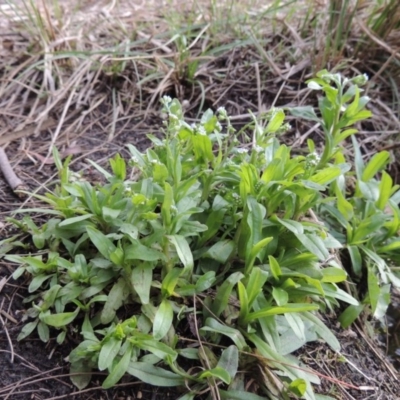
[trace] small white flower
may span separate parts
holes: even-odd
[[[199,126],[197,129],[197,133],[204,136],[207,134],[205,128],[203,126]]]
[[[222,106],[218,108],[217,111],[217,112],[221,114],[225,114],[225,116],[227,112],[226,111],[225,107],[222,107]]]
[[[322,89],[322,86],[321,86],[317,83],[313,81],[310,81],[308,84],[308,88],[312,89],[313,90],[318,90]]]
[[[171,97],[166,95],[167,96],[163,96],[163,100],[165,104],[170,104],[168,103],[172,102],[172,98]]]
[[[248,149],[243,148],[239,148],[235,151],[237,151],[237,153],[242,154],[246,154],[248,153]]]

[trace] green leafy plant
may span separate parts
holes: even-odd
[[[400,245],[399,231],[400,227],[399,221],[400,213],[399,204],[400,196],[399,185],[394,185],[391,177],[384,170],[390,161],[390,154],[386,151],[377,153],[365,164],[358,144],[353,135],[352,140],[354,151],[354,171],[342,176],[331,184],[328,196],[317,207],[318,214],[334,237],[339,241],[347,252],[350,260],[352,279],[359,284],[354,293],[355,297],[359,294],[363,297],[362,304],[349,306],[339,318],[344,327],[349,326],[365,308],[370,308],[374,317],[378,319],[383,318],[390,303],[390,283],[400,288],[400,282],[395,265],[399,261],[398,252]],[[301,115],[308,119],[320,122],[325,132],[325,149],[318,164],[324,164],[328,161],[334,159],[336,164],[342,165],[346,162],[338,144],[358,131],[351,125],[371,116],[371,112],[363,109],[369,100],[367,96],[360,96],[361,90],[357,85],[364,85],[367,80],[367,76],[358,76],[352,79],[343,78],[340,74],[331,74],[325,70],[318,73],[316,78],[307,82],[310,88],[323,91],[327,95],[319,100],[320,118],[309,108],[302,108],[291,110],[296,115]],[[362,295],[361,281],[366,281],[366,295]],[[309,149],[314,151],[315,147],[313,142],[309,140]]]
[[[50,210],[22,210],[26,212],[44,211],[54,216],[39,228],[26,216],[23,229],[31,235],[36,248],[30,256],[10,255],[6,259],[20,264],[13,278],[28,273],[32,278],[25,303],[31,304],[25,318],[34,318],[24,326],[19,339],[25,338],[36,329],[41,339],[47,341],[53,328],[59,331],[57,343],[65,343],[70,326],[80,343],[70,354],[71,371],[73,383],[80,388],[87,386],[93,369],[109,372],[102,387],[113,387],[126,372],[145,382],[160,386],[191,387],[180,399],[192,399],[198,393],[209,389],[213,398],[260,398],[256,393],[272,398],[296,396],[316,400],[313,387],[320,380],[289,355],[311,340],[323,339],[337,352],[340,343],[318,316],[344,302],[351,307],[360,307],[359,301],[339,286],[348,276],[335,253],[362,244],[361,253],[368,255],[368,276],[372,275],[378,258],[370,256],[378,241],[381,247],[377,254],[392,254],[397,247],[398,210],[379,225],[387,233],[366,244],[364,240],[377,226],[369,205],[362,205],[363,189],[359,183],[353,207],[357,213],[339,198],[347,178],[353,176],[339,144],[356,131],[350,126],[369,115],[357,84],[362,77],[350,81],[324,71],[309,85],[324,91],[326,96],[320,100],[321,118],[310,108],[292,109],[291,113],[320,121],[325,130],[326,142],[321,157],[317,153],[315,144],[309,141],[310,153],[306,156],[292,154],[289,147],[279,143],[278,135],[288,129],[283,109],[273,109],[265,115],[266,125],[254,120],[251,125],[236,133],[224,109],[205,112],[199,123],[190,125],[185,122],[180,103],[167,97],[163,99],[164,112],[168,115],[163,139],[148,135],[154,146],[141,153],[134,145],[128,145],[131,154],[130,169],[119,155],[110,160],[111,172],[91,162],[104,176],[107,183],[95,186],[77,176],[68,168],[69,158],[62,165],[56,149],[54,155],[60,176],[60,184],[54,191],[36,197],[50,205]],[[373,183],[381,193],[372,203],[383,213],[387,202],[394,203],[395,190],[385,174],[380,183]],[[376,311],[388,288],[370,277],[370,303]],[[382,157],[363,168],[356,166],[366,184],[385,166]],[[250,369],[258,375],[257,383],[247,385],[247,373]],[[313,210],[320,216],[329,215],[326,225],[317,219]],[[385,266],[385,276],[396,276]],[[379,286],[378,298],[371,294]],[[238,139],[239,135],[247,137],[242,144]]]

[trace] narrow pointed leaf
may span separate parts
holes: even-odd
[[[155,340],[161,340],[168,332],[172,324],[173,318],[173,311],[172,306],[169,300],[164,299],[161,303],[155,315],[153,327],[153,335]]]

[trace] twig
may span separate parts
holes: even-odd
[[[2,315],[9,320],[15,324],[18,324],[18,321],[4,310],[1,309],[0,311],[0,315]]]
[[[8,330],[6,325],[0,313],[0,320],[4,328],[5,334],[6,332],[7,339],[9,343],[11,356],[11,363],[14,363],[14,350],[11,338],[10,338]],[[3,303],[2,301],[1,308],[2,310]]]
[[[18,177],[11,166],[7,156],[3,148],[1,146],[0,148],[0,169],[3,174],[4,177],[8,184],[14,192],[17,190],[22,189],[24,186],[23,181],[20,179]]]
[[[37,132],[52,128],[57,125],[56,121],[53,118],[49,118],[45,121],[38,128],[36,125],[27,127],[23,129],[4,135],[3,132],[0,132],[0,145],[3,145],[14,140],[32,135],[37,133]]]

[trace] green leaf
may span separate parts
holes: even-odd
[[[277,260],[272,256],[268,256],[271,272],[273,276],[277,281],[282,274],[282,271],[280,266]]]
[[[240,272],[235,272],[229,276],[217,290],[216,296],[211,308],[213,313],[217,318],[222,313],[228,304],[229,298],[231,294],[233,287],[245,276]]]
[[[259,336],[255,334],[247,334],[248,338],[254,343],[257,348],[258,352],[269,360],[268,364],[284,372],[284,374],[292,380],[300,378],[306,379],[309,382],[305,399],[313,399],[314,394],[311,388],[310,382],[314,383],[319,384],[319,379],[314,375],[306,372],[308,370],[299,370],[297,365],[285,358],[280,354],[274,350],[263,340]]]
[[[276,216],[274,216],[274,219],[279,222],[279,223],[285,227],[290,231],[294,233],[295,235],[304,233],[304,229],[302,224],[300,222],[292,220],[286,219],[281,219]]]
[[[274,109],[272,115],[272,116],[265,130],[266,133],[276,133],[282,125],[284,121],[285,117],[285,112],[281,109]]]
[[[280,288],[273,287],[272,294],[273,297],[278,306],[284,306],[288,303],[289,297],[287,291],[284,290]]]
[[[117,209],[113,209],[109,207],[102,207],[102,214],[104,218],[104,220],[110,223],[117,219],[120,214],[122,210]]]
[[[133,349],[133,345],[129,344],[127,349],[126,349],[124,354],[118,363],[114,367],[111,372],[102,384],[102,388],[108,389],[114,386],[122,377],[126,373],[128,369],[132,354]]]
[[[310,120],[316,122],[321,122],[320,118],[317,116],[312,106],[300,106],[302,107],[297,107],[289,108],[289,112],[294,116],[303,119]]]
[[[133,268],[131,275],[131,282],[143,305],[149,303],[150,292],[153,274],[153,270],[154,266],[149,263],[141,263]]]
[[[84,362],[78,361],[79,362],[71,363],[70,370],[70,378],[73,384],[80,390],[81,390],[88,386],[91,380],[92,376],[91,371],[92,373],[92,368]]]
[[[209,137],[205,135],[196,134],[192,136],[193,150],[195,154],[196,160],[199,163],[206,163],[213,160],[214,156],[212,150],[212,143]]]
[[[309,312],[305,312],[302,316],[307,319],[313,323],[315,327],[315,331],[321,339],[323,339],[333,350],[338,351],[340,350],[340,344],[337,339],[335,335],[326,326],[320,319],[320,318]]]
[[[138,347],[142,349],[152,353],[160,359],[164,360],[168,357],[171,362],[175,361],[178,355],[177,352],[167,345],[161,342],[154,340],[142,340],[137,343]]]
[[[337,283],[342,282],[346,280],[347,276],[346,272],[343,269],[334,267],[327,267],[323,269],[322,268],[323,279],[322,277],[322,282],[326,282]]]
[[[164,164],[160,163],[156,163],[153,168],[153,173],[154,181],[158,183],[164,183],[168,177],[169,175],[168,169],[167,168]]]
[[[165,387],[183,386],[185,382],[184,378],[175,373],[172,372],[145,362],[133,362],[131,361],[128,367],[127,371],[130,375],[134,376],[143,382],[149,384],[156,386]]]
[[[116,250],[116,247],[109,238],[108,238],[102,233],[93,227],[87,225],[86,230],[90,239],[94,245],[95,245],[98,250],[105,258],[109,259],[109,255]]]
[[[171,211],[170,211],[173,204],[173,190],[171,186],[166,182],[164,184],[164,189],[165,193],[164,196],[164,200],[161,208],[161,212],[163,220],[164,226],[169,230],[171,226]]]
[[[92,215],[94,214],[86,214],[84,215],[83,215],[66,219],[59,223],[59,227],[64,227],[69,225],[78,223],[85,220],[89,219],[94,216]]]
[[[200,293],[205,291],[211,287],[215,282],[216,281],[215,272],[213,271],[209,271],[204,274],[200,276],[195,285],[196,293]]]
[[[344,124],[339,124],[340,127],[345,127],[353,125],[357,122],[360,121],[370,118],[372,116],[372,112],[369,110],[364,110],[360,111],[355,115],[348,119],[344,119]]]
[[[318,172],[308,179],[312,182],[316,183],[320,185],[325,185],[331,182],[341,175],[342,173],[341,168],[335,166],[333,167],[326,168],[321,171]]]
[[[126,174],[126,164],[124,159],[117,153],[114,158],[109,160],[112,170],[116,177],[121,180],[125,180]]]
[[[178,268],[173,268],[164,278],[162,282],[161,291],[164,298],[172,296],[179,278],[182,274],[182,269]]]
[[[169,300],[164,299],[161,303],[157,310],[154,318],[153,329],[153,336],[155,340],[161,340],[168,332],[172,324],[173,320],[173,315],[174,315],[172,306]]]
[[[337,199],[337,206],[339,211],[346,221],[350,221],[354,214],[354,210],[353,207],[350,202],[347,201],[343,194],[338,185],[336,185],[335,192]]]
[[[29,285],[28,290],[29,293],[32,293],[38,290],[45,281],[53,277],[54,275],[55,274],[46,275],[42,274],[34,277]]]
[[[31,334],[39,323],[39,319],[35,319],[37,320],[28,323],[23,327],[17,338],[18,341],[22,340]]]
[[[355,136],[351,137],[354,149],[354,163],[356,172],[357,180],[361,180],[363,173],[365,167],[362,155],[357,141]]]
[[[243,284],[239,280],[238,285],[238,292],[240,304],[239,322],[240,326],[247,316],[249,311],[249,307],[246,289],[245,288]]]
[[[125,279],[126,278],[121,277],[113,286],[108,295],[107,300],[101,313],[100,319],[102,324],[108,324],[115,318],[116,312],[122,305],[125,300],[129,294],[129,288],[128,284]]]
[[[109,254],[109,258],[111,262],[118,266],[122,266],[124,263],[124,257],[125,255],[123,250],[119,247],[117,247],[114,251]]]
[[[289,303],[284,306],[280,307],[271,307],[250,313],[248,315],[246,322],[249,322],[261,318],[273,315],[283,314],[295,312],[303,312],[317,310],[319,309],[319,306],[317,305],[305,303]]]
[[[267,237],[263,239],[262,239],[251,248],[249,256],[246,259],[246,265],[245,270],[246,276],[252,269],[256,258],[262,251],[274,238],[272,237]]]
[[[378,278],[374,268],[370,267],[368,269],[368,290],[369,298],[373,314],[375,318],[380,319],[384,317],[386,313],[388,307],[390,303],[390,284],[380,286]]]
[[[370,180],[380,171],[386,166],[390,159],[390,153],[387,151],[383,151],[374,155],[368,163],[365,168],[362,175],[362,179],[364,182],[368,182]]]
[[[274,158],[268,165],[265,169],[261,177],[262,181],[266,183],[270,183],[272,181],[282,180],[285,171],[284,170],[285,165],[283,161],[279,158]]]
[[[339,317],[338,319],[343,329],[345,329],[349,327],[359,316],[364,309],[366,305],[360,304],[358,305],[351,305],[347,307]]]
[[[366,240],[368,236],[374,233],[381,227],[382,227],[385,221],[380,214],[375,214],[370,217],[362,220],[360,224],[356,228],[353,233],[351,240],[351,244],[357,244]]]
[[[321,238],[315,234],[298,234],[296,236],[306,249],[318,257],[319,260],[325,260],[329,258],[329,253],[324,244]]]
[[[379,197],[377,201],[376,200],[376,205],[379,209],[383,211],[385,208],[391,196],[392,187],[393,185],[393,181],[390,175],[385,171],[383,171],[382,174],[381,181],[379,185]]]
[[[101,348],[98,361],[98,368],[101,372],[111,366],[120,349],[123,341],[113,336],[107,338]]]
[[[358,132],[358,130],[353,128],[349,128],[351,129],[347,129],[341,132],[334,137],[334,144],[335,146],[339,144],[347,138],[352,135]]]
[[[56,340],[57,344],[62,345],[66,337],[67,332],[68,331],[64,330],[60,332],[57,336]]]
[[[289,325],[292,329],[294,333],[302,342],[306,342],[305,326],[302,317],[301,319],[301,314],[291,313],[286,313],[288,314],[284,314],[285,318]]]
[[[236,375],[238,369],[239,361],[239,355],[238,348],[234,345],[232,345],[225,349],[224,349],[222,353],[218,362],[217,367],[219,367],[226,371],[229,375],[231,379],[234,379]]]
[[[306,381],[303,379],[296,379],[289,384],[289,390],[297,396],[302,396],[305,394],[307,387]]]
[[[358,247],[356,246],[351,246],[351,245],[347,247],[350,257],[352,263],[352,267],[355,274],[359,277],[361,276],[362,272],[362,258]]]
[[[225,335],[233,341],[239,350],[239,351],[243,351],[247,345],[245,340],[241,332],[236,329],[222,324],[213,318],[207,318],[204,326],[200,330],[201,332],[206,331],[214,332]]]
[[[265,400],[266,398],[257,395],[247,391],[231,390],[226,391],[221,389],[219,389],[219,393],[222,399],[227,400]]]
[[[220,367],[216,367],[210,370],[207,370],[201,373],[198,378],[201,379],[212,377],[216,378],[222,381],[227,384],[230,384],[231,378],[228,372],[222,368]]]
[[[241,257],[243,253],[246,260],[246,272],[249,273],[251,268],[252,262],[251,262],[254,257],[254,253],[258,251],[254,246],[260,247],[264,246],[260,243],[263,239],[262,230],[263,219],[265,215],[265,208],[259,204],[255,198],[249,196],[247,199],[247,209],[242,221],[242,234],[238,244],[239,246],[238,253]]]
[[[202,257],[208,257],[213,259],[221,263],[222,264],[226,263],[229,258],[233,252],[235,248],[235,243],[234,241],[229,239],[224,239],[226,240],[219,241],[216,243],[210,248],[207,251]]]
[[[387,244],[383,246],[382,246],[377,249],[379,253],[386,253],[395,251],[400,249],[400,239],[395,239],[393,240],[392,240]]]
[[[194,265],[193,256],[190,248],[186,238],[180,235],[168,235],[167,238],[175,247],[180,260],[184,266],[184,270],[183,275],[187,274],[192,272]]]
[[[250,307],[256,299],[259,294],[260,294],[262,290],[264,285],[268,278],[268,272],[261,270],[258,266],[252,269],[246,288],[249,306]]]
[[[54,306],[55,301],[60,291],[61,287],[61,286],[57,284],[50,287],[43,295],[43,302],[41,306],[42,311],[43,310],[47,310],[51,307]]]
[[[165,259],[164,254],[159,251],[153,249],[144,245],[138,240],[133,240],[132,238],[132,243],[124,249],[125,255],[125,260],[131,260],[152,261],[156,261]]]
[[[78,308],[73,312],[68,312],[56,314],[45,313],[41,313],[39,316],[40,320],[46,324],[50,326],[52,326],[58,328],[65,326],[69,324],[75,319],[79,312],[79,308]]]
[[[47,343],[50,337],[50,333],[49,330],[48,325],[47,325],[41,321],[40,321],[37,326],[37,329],[39,337],[43,342]]]

